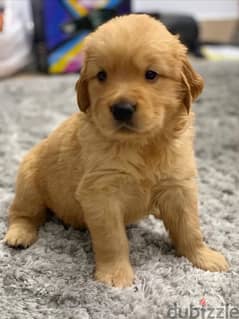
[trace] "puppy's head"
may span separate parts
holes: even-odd
[[[149,16],[132,14],[127,16],[115,18],[100,27],[85,40],[85,59],[80,78],[76,86],[79,107],[83,112],[87,112],[96,126],[103,135],[116,139],[136,139],[140,136],[144,137],[151,136],[157,132],[174,128],[173,122],[177,128],[177,122],[185,122],[190,110],[191,104],[200,93],[203,87],[203,82],[201,78],[192,68],[187,58],[186,49],[180,42],[177,37],[173,36],[162,24]]]

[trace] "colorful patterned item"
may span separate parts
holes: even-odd
[[[35,6],[33,4],[33,10],[34,16],[37,21],[36,36],[36,48],[38,55],[38,59],[40,62],[40,69],[45,70],[49,73],[65,73],[78,72],[82,64],[82,47],[84,38],[88,34],[100,23],[104,22],[115,15],[129,12],[129,0],[45,0],[35,0]],[[39,22],[39,14],[42,10],[42,15]],[[36,6],[36,1],[38,1],[38,6]]]

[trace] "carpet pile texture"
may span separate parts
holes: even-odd
[[[206,241],[211,247],[219,250],[226,256],[231,266],[228,273],[211,273],[196,269],[183,257],[177,258],[162,223],[151,217],[127,229],[130,242],[131,259],[136,275],[134,286],[124,289],[110,288],[94,281],[92,275],[94,268],[92,248],[88,232],[65,228],[58,220],[52,219],[41,228],[38,241],[27,250],[15,250],[7,247],[0,241],[0,319],[38,319],[42,318],[73,319],[137,319],[180,318],[180,314],[187,318],[208,318],[209,308],[213,307],[214,318],[221,318],[214,308],[220,308],[225,318],[239,318],[239,154],[239,64],[232,62],[217,62],[195,61],[194,66],[203,76],[206,82],[204,92],[194,107],[196,114],[196,134],[195,147],[199,171],[200,201],[200,216],[203,233]],[[7,226],[7,210],[14,194],[14,183],[17,169],[20,160],[24,154],[69,115],[77,110],[74,88],[77,75],[48,77],[37,75],[31,76],[26,75],[4,80],[0,84],[0,240],[4,236]],[[238,311],[237,317],[229,312],[233,308]],[[226,311],[230,316],[226,317]]]

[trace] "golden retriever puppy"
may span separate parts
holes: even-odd
[[[47,208],[51,209],[64,223],[77,227],[87,226],[91,235],[96,264],[95,276],[97,280],[114,286],[123,287],[132,284],[134,276],[129,257],[129,250],[125,225],[143,218],[152,212],[163,221],[172,239],[178,255],[186,256],[195,267],[211,271],[226,271],[229,265],[221,254],[207,247],[203,240],[199,224],[197,190],[197,170],[195,162],[193,146],[193,114],[191,110],[191,104],[201,92],[203,87],[203,80],[193,69],[187,58],[185,48],[176,37],[169,33],[161,23],[146,15],[131,14],[113,19],[100,27],[86,39],[84,65],[76,87],[79,107],[82,112],[73,115],[28,153],[21,164],[17,180],[16,195],[9,212],[9,228],[4,240],[7,244],[14,247],[20,246],[27,247],[36,241],[39,226],[44,222]]]

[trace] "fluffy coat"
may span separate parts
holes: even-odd
[[[9,212],[9,228],[5,238],[7,244],[14,247],[19,246],[27,247],[36,240],[39,226],[45,221],[47,208],[53,211],[64,223],[77,227],[88,227],[92,240],[96,264],[95,278],[107,284],[122,287],[130,285],[133,280],[133,271],[130,264],[128,243],[124,225],[135,222],[151,213],[162,219],[169,232],[178,255],[186,256],[194,266],[211,271],[226,271],[229,265],[221,254],[208,248],[203,241],[199,223],[197,203],[197,172],[193,147],[193,115],[191,104],[201,92],[203,87],[203,80],[193,69],[187,58],[186,50],[177,37],[170,34],[162,24],[148,15],[133,15],[115,18],[100,27],[88,37],[85,43],[85,62],[79,79],[76,86],[78,103],[82,112],[73,115],[26,155],[21,164],[17,178],[16,195]],[[131,125],[116,123],[111,112],[111,105],[123,99],[129,101],[137,106]],[[158,76],[149,82],[145,77],[146,70],[154,70]],[[101,82],[97,76],[103,69],[107,76],[106,80]]]

